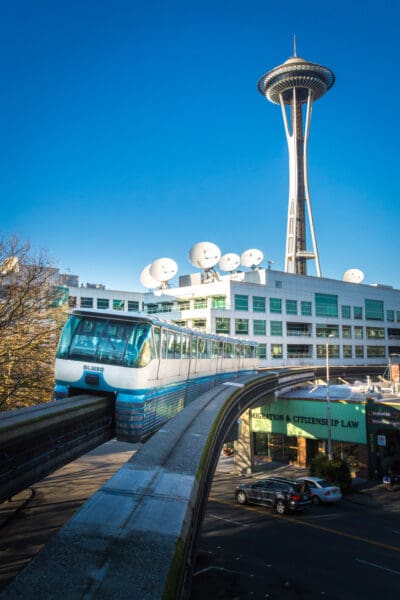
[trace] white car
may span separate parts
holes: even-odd
[[[331,503],[340,501],[342,497],[341,489],[337,486],[333,485],[324,479],[316,477],[305,476],[301,478],[307,483],[307,484],[310,491],[312,495],[312,500],[314,504],[327,503]]]

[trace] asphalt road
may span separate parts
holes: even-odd
[[[242,507],[236,503],[233,494],[235,482],[243,479],[224,472],[217,472],[212,487],[199,544],[199,551],[192,584],[191,600],[210,598],[217,600],[248,599],[280,599],[373,600],[400,597],[400,515],[375,510],[355,504],[345,499],[336,505],[326,506],[314,506],[306,513],[280,517],[269,508],[247,505]]]

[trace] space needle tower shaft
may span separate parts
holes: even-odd
[[[263,75],[259,81],[258,88],[261,94],[274,104],[279,104],[281,108],[289,155],[289,193],[285,261],[285,272],[307,275],[307,261],[311,259],[315,260],[316,274],[321,278],[321,271],[311,207],[308,180],[307,152],[313,101],[319,99],[334,84],[335,76],[330,69],[297,57],[296,47],[294,47],[294,55],[284,63]],[[307,217],[313,250],[307,251]]]

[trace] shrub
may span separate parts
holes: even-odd
[[[351,476],[348,463],[344,460],[334,458],[333,460],[329,460],[328,455],[320,454],[312,459],[309,465],[308,470],[309,475],[323,478],[332,483],[339,486],[343,491],[347,491],[351,489]]]

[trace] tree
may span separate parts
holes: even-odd
[[[58,270],[52,266],[45,252],[33,253],[28,243],[22,242],[16,237],[0,239],[0,410],[7,410],[32,405],[51,400],[54,381],[54,368],[55,352],[60,330],[66,318],[67,309],[62,297],[63,288],[57,286]]]

